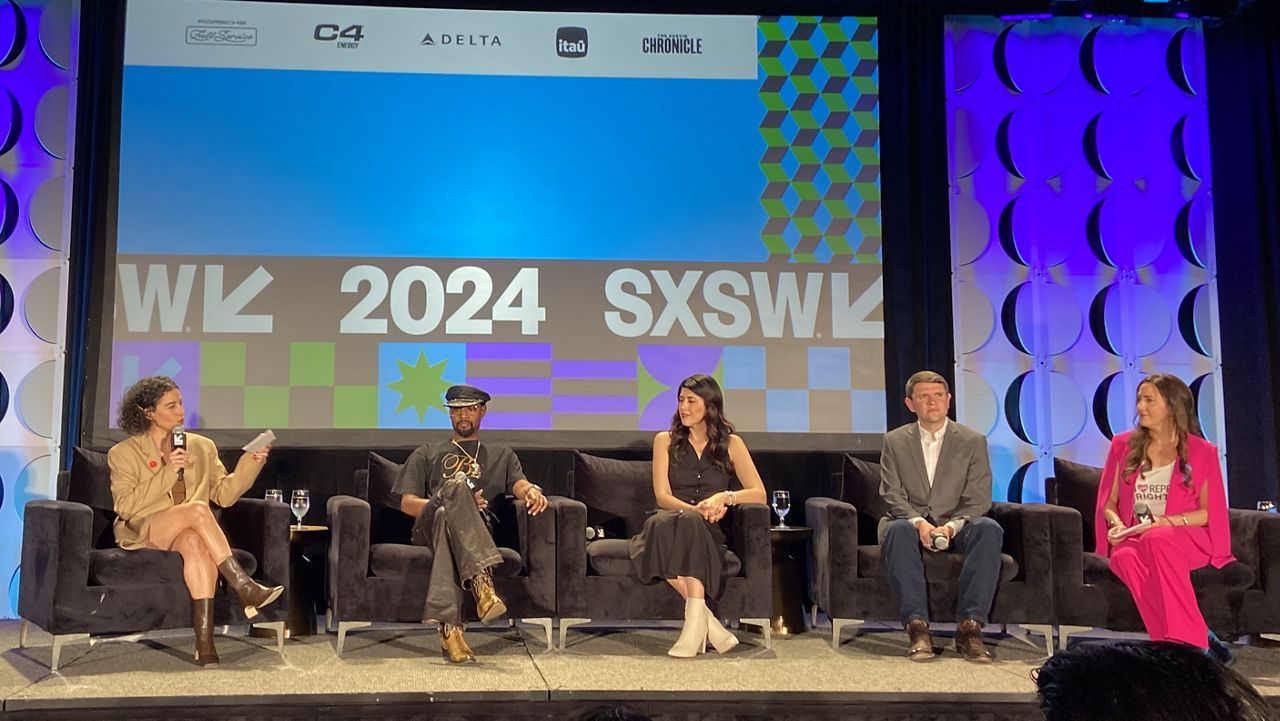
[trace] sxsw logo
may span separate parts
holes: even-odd
[[[556,36],[556,52],[559,57],[568,58],[578,58],[585,57],[588,52],[588,37],[586,28],[569,26],[558,28]]]

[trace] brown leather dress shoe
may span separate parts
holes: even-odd
[[[933,660],[936,656],[928,623],[922,619],[913,619],[906,624],[906,628],[909,638],[909,646],[908,657],[910,661],[924,662]]]
[[[480,617],[481,622],[487,624],[503,616],[507,610],[505,604],[497,594],[494,588],[491,572],[485,569],[471,579],[471,590],[475,598],[477,611]]]
[[[967,619],[958,624],[954,639],[956,650],[968,661],[980,663],[991,663],[994,659],[993,654],[988,650],[983,641],[981,633],[982,623],[974,619]]]
[[[464,639],[462,627],[450,624],[441,624],[440,629],[442,653],[446,659],[455,664],[475,661],[474,653]]]

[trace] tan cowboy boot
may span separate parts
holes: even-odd
[[[474,653],[465,640],[463,634],[463,627],[451,624],[441,624],[440,629],[442,653],[446,659],[455,664],[475,661]]]
[[[213,599],[193,599],[193,628],[195,632],[196,645],[194,663],[199,666],[211,666],[220,664],[213,640]]]
[[[282,594],[283,586],[276,586],[268,587],[256,582],[246,573],[233,556],[229,556],[218,565],[219,572],[226,581],[228,587],[237,597],[243,606],[246,617],[253,619],[258,613],[258,609],[262,608],[276,600]]]
[[[497,594],[494,588],[491,572],[487,569],[472,577],[470,587],[476,602],[476,608],[482,623],[487,624],[499,618],[507,612],[505,604]]]

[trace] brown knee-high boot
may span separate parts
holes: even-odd
[[[249,618],[255,617],[259,609],[269,604],[278,598],[283,590],[282,586],[276,586],[268,587],[256,582],[246,573],[233,556],[229,556],[217,566],[221,575],[226,581],[228,587],[237,597],[244,608],[245,615]]]
[[[196,645],[194,663],[200,666],[218,665],[219,659],[213,642],[213,599],[193,599],[193,628],[195,633]]]

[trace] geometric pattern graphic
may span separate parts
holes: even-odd
[[[771,259],[785,258],[798,263],[880,263],[881,229],[877,24],[875,18],[787,17],[760,17],[759,22],[760,97],[765,109],[759,128],[767,148],[759,163],[767,183],[760,199],[768,217],[761,235]]]
[[[1202,26],[1193,20],[1131,19],[1123,23],[1067,18],[1005,22],[989,17],[949,17],[946,24],[946,69],[954,328],[956,335],[955,393],[958,419],[988,434],[996,500],[1041,501],[1054,456],[1100,466],[1112,435],[1135,426],[1135,393],[1144,375],[1157,371],[1176,374],[1193,388],[1203,432],[1225,454],[1221,394],[1216,272]]]
[[[62,439],[62,381],[64,373],[67,265],[69,229],[64,222],[70,197],[72,166],[68,141],[75,133],[72,0],[4,2],[0,7],[0,618],[15,618],[24,508],[29,500],[53,496]]]
[[[655,430],[668,427],[674,408],[674,388],[693,373],[708,373],[722,383],[732,418],[745,430],[803,433],[818,427],[833,433],[877,433],[885,431],[882,343],[877,339],[848,341],[836,346],[781,344],[770,346],[636,345],[633,357],[612,359],[562,357],[553,343],[450,342],[375,342],[366,346],[374,360],[334,342],[264,341],[116,341],[112,354],[111,417],[125,389],[140,377],[157,374],[172,376],[182,389],[188,426],[200,428],[353,428],[450,428],[450,419],[442,398],[449,385],[465,383],[481,387],[494,396],[484,423],[492,430],[555,430],[587,427],[614,430]],[[288,356],[288,366],[266,360]]]
[[[865,345],[870,355],[856,356],[863,347],[856,343],[852,346],[782,348],[759,346],[640,346],[640,371],[641,429],[658,430],[669,427],[675,408],[675,389],[681,380],[694,373],[704,373],[717,379],[724,392],[726,414],[738,427],[773,432],[807,432],[813,427],[821,427],[835,433],[883,433],[886,425],[882,377],[877,374],[863,378],[856,375],[858,368],[883,368],[883,353],[879,346]]]

